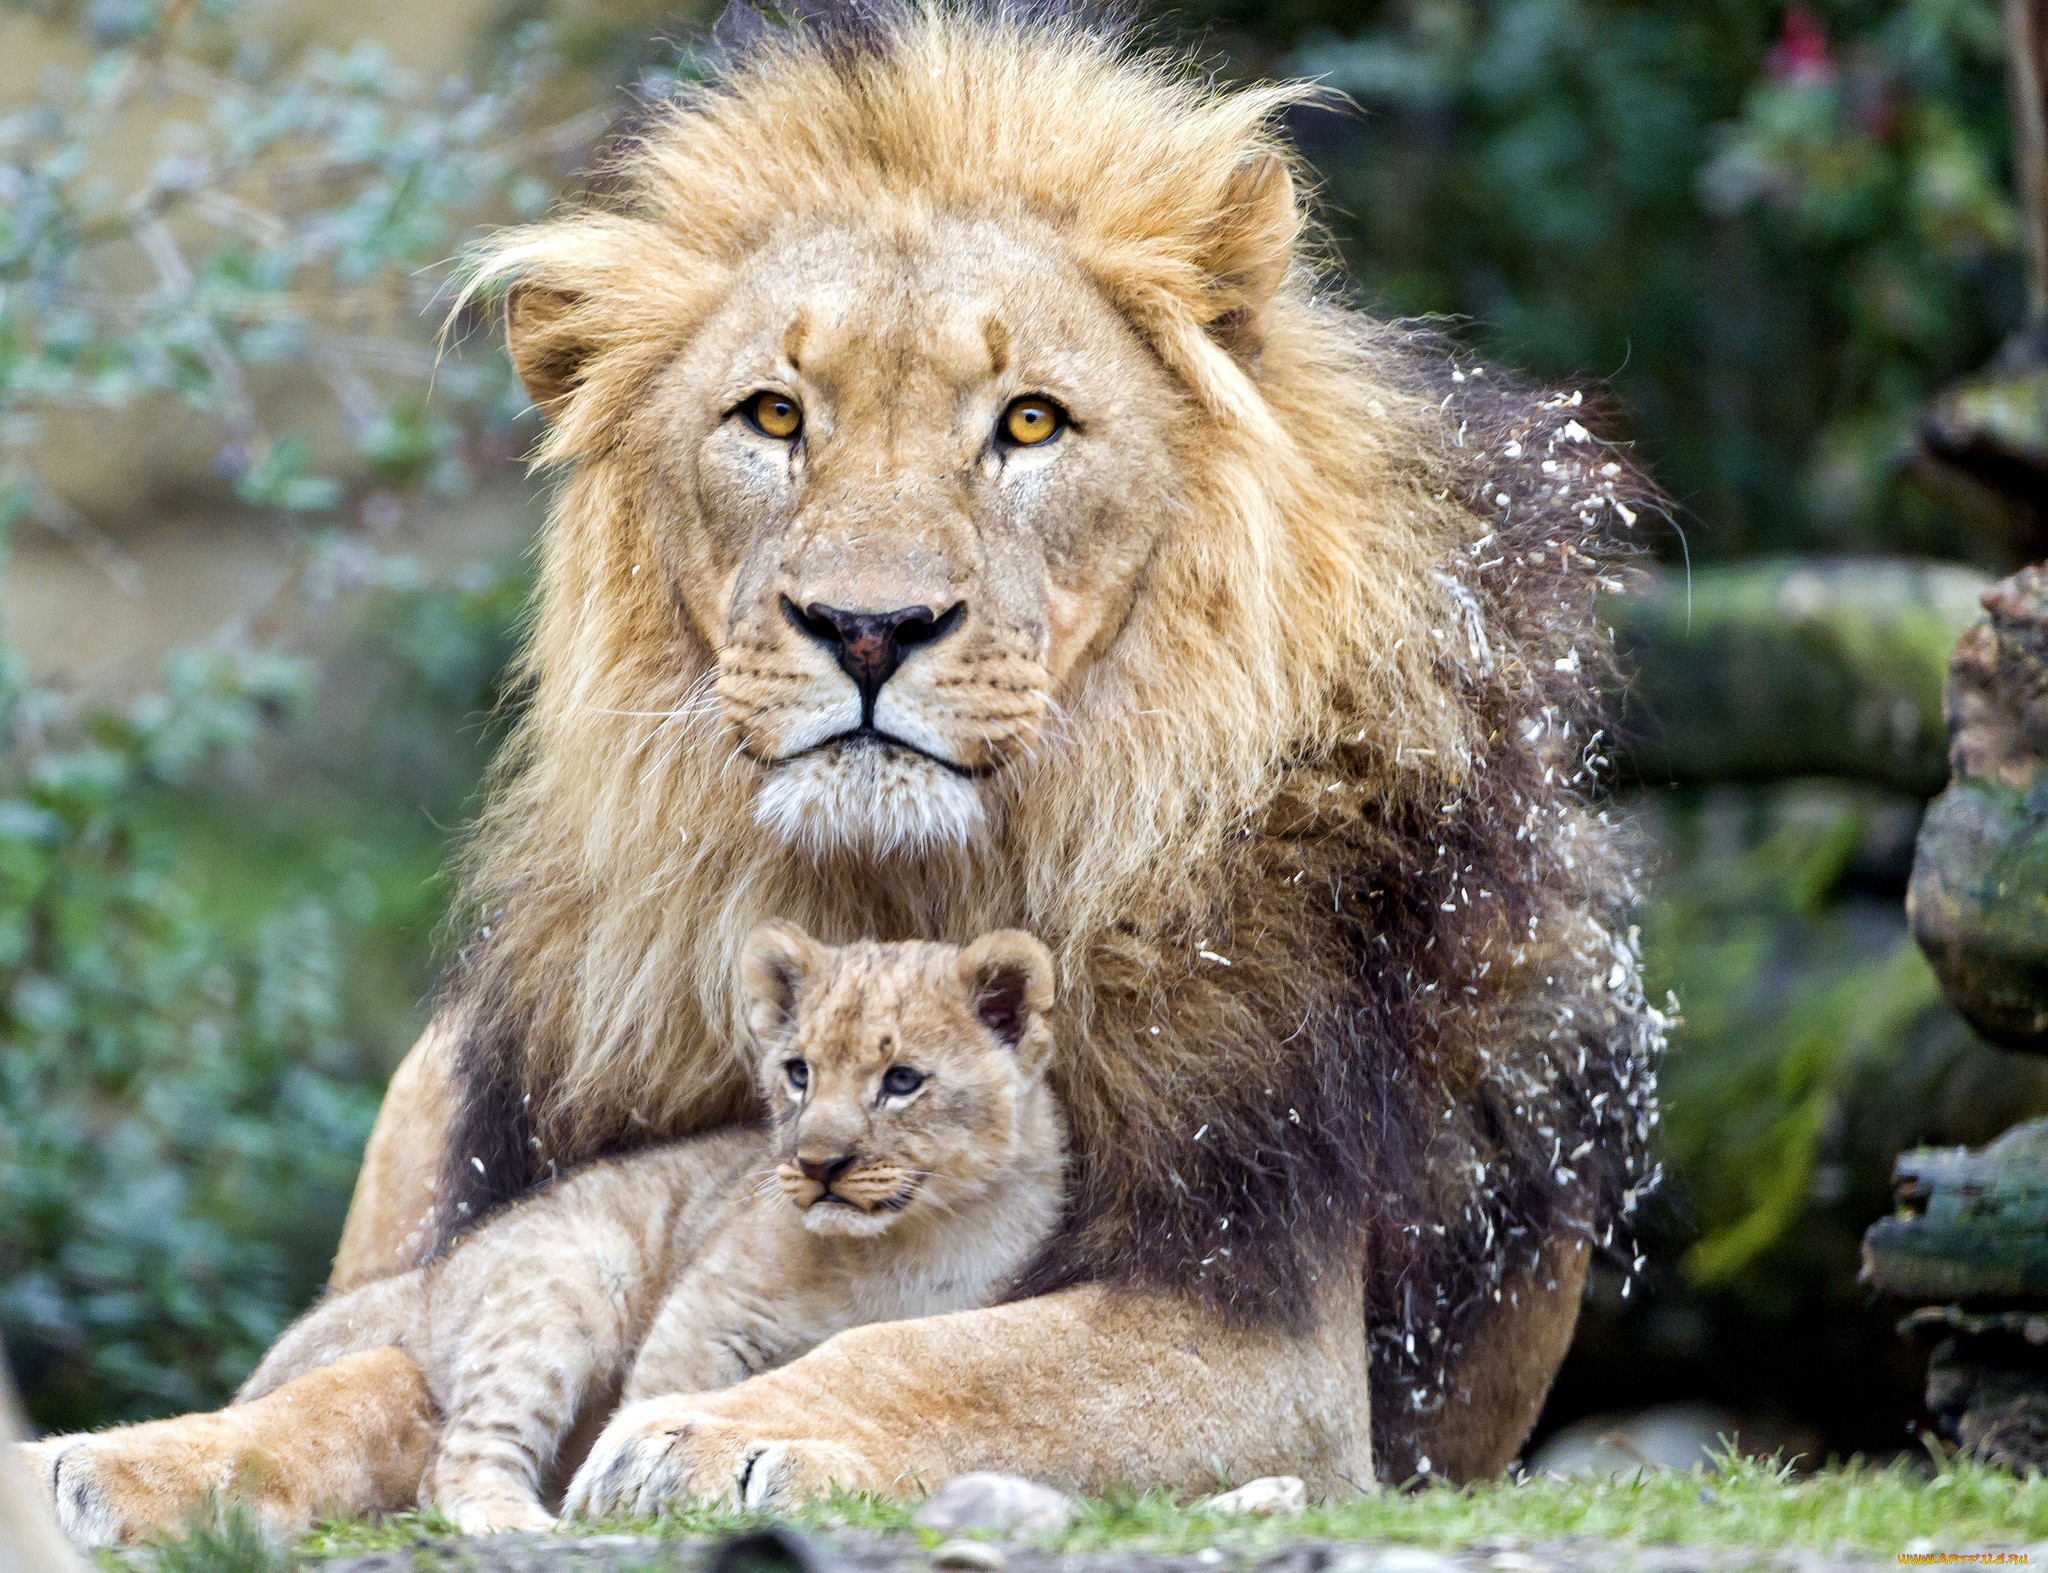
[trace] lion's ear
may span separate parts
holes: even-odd
[[[749,934],[743,951],[741,973],[750,1029],[764,1041],[784,1036],[793,1028],[797,1003],[805,985],[824,957],[824,947],[797,926],[784,921],[760,925]]]
[[[1047,948],[1032,935],[1016,930],[1002,930],[983,936],[962,952],[959,963],[959,980],[972,1002],[977,1019],[1007,1047],[1020,1049],[1035,1019],[1049,1009],[1053,996],[1053,964]]]
[[[1201,259],[1211,283],[1209,331],[1234,357],[1248,361],[1255,358],[1265,339],[1268,310],[1285,277],[1301,227],[1293,179],[1284,158],[1269,150],[1256,155],[1233,172],[1205,238]]]
[[[508,348],[514,369],[533,404],[552,419],[581,381],[593,348],[583,321],[583,297],[573,292],[534,283],[518,282],[507,292],[506,307]]]

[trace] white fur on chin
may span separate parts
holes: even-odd
[[[888,1232],[901,1215],[893,1211],[867,1211],[851,1204],[817,1203],[804,1210],[803,1225],[808,1232],[821,1235],[834,1235],[851,1239],[876,1238]]]
[[[975,785],[932,762],[900,749],[865,746],[822,750],[773,767],[757,792],[755,818],[764,829],[816,856],[847,851],[882,857],[901,850],[926,851],[967,845],[984,825],[984,811]]]

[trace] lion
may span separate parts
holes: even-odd
[[[624,1402],[717,1389],[786,1363],[848,1326],[980,1307],[1000,1293],[1048,1235],[1060,1211],[1065,1144],[1058,1109],[1042,1078],[1050,1052],[1051,959],[1032,936],[999,930],[964,949],[923,943],[823,947],[791,924],[766,924],[750,938],[741,969],[767,1124],[716,1132],[597,1163],[501,1212],[431,1264],[331,1296],[287,1330],[240,1389],[237,1403],[261,1399],[295,1378],[368,1350],[404,1350],[419,1366],[440,1419],[425,1477],[406,1484],[379,1457],[334,1458],[328,1489],[357,1510],[394,1511],[429,1503],[466,1533],[546,1529],[555,1522],[540,1500],[561,1443],[595,1394]],[[73,1538],[98,1544],[117,1526],[92,1510],[144,1427],[95,1443],[55,1437],[39,1445]],[[751,1463],[741,1506],[790,1492],[808,1461],[767,1448]],[[572,1511],[606,1479],[610,1458],[591,1456],[566,1498]],[[176,1531],[192,1507],[175,1493],[158,1498],[158,1530]]]
[[[1540,394],[1345,301],[1279,121],[1311,88],[1222,85],[1096,21],[975,0],[904,0],[729,30],[722,57],[617,149],[595,197],[486,246],[469,297],[502,293],[513,365],[549,425],[535,457],[558,477],[519,674],[525,699],[464,860],[466,928],[430,1026],[386,1093],[333,1272],[338,1289],[410,1268],[530,1188],[588,1158],[742,1122],[757,1114],[732,966],[753,924],[783,917],[822,937],[947,940],[1015,926],[1047,942],[1061,986],[1050,1075],[1073,1141],[1066,1211],[1004,1303],[951,1317],[863,1326],[731,1389],[637,1404],[598,1445],[614,1465],[590,1509],[730,1493],[764,1444],[822,1461],[833,1485],[906,1494],[988,1467],[1094,1491],[1121,1482],[1192,1493],[1228,1477],[1297,1473],[1320,1493],[1497,1473],[1520,1447],[1568,1345],[1591,1253],[1627,1253],[1627,1221],[1656,1174],[1646,1155],[1664,1017],[1644,1002],[1632,933],[1633,854],[1596,797],[1608,639],[1599,614],[1650,494],[1575,394]],[[418,1378],[379,1371],[350,1388],[352,1424],[417,1425]],[[249,1423],[233,1445],[261,1454],[271,1422]]]

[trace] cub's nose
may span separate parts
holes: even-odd
[[[845,610],[814,601],[802,609],[784,596],[784,614],[796,629],[833,653],[840,667],[853,679],[862,699],[864,722],[871,722],[876,696],[912,649],[936,642],[956,630],[964,616],[964,601],[937,615],[924,605],[877,612]]]
[[[798,1167],[805,1177],[829,1188],[831,1184],[853,1166],[857,1156],[851,1152],[830,1159],[816,1160],[798,1156]]]

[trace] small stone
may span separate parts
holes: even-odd
[[[1396,1546],[1381,1549],[1371,1563],[1372,1573],[1463,1573],[1461,1565],[1451,1558],[1438,1553],[1417,1548]]]
[[[1302,1478],[1291,1476],[1272,1476],[1259,1478],[1209,1499],[1202,1505],[1215,1512],[1256,1517],[1291,1516],[1302,1512],[1306,1505],[1306,1486]]]
[[[989,1472],[978,1472],[961,1476],[947,1483],[918,1509],[912,1520],[916,1526],[949,1534],[965,1531],[986,1531],[1005,1534],[1053,1533],[1065,1528],[1075,1512],[1073,1502],[1054,1488],[1017,1476]]]
[[[961,1573],[999,1573],[1007,1560],[999,1547],[986,1542],[960,1539],[943,1542],[931,1552],[931,1561],[935,1568],[957,1570]]]
[[[1213,1546],[1203,1548],[1195,1553],[1195,1560],[1204,1566],[1213,1567],[1222,1564],[1226,1559],[1225,1553]]]

